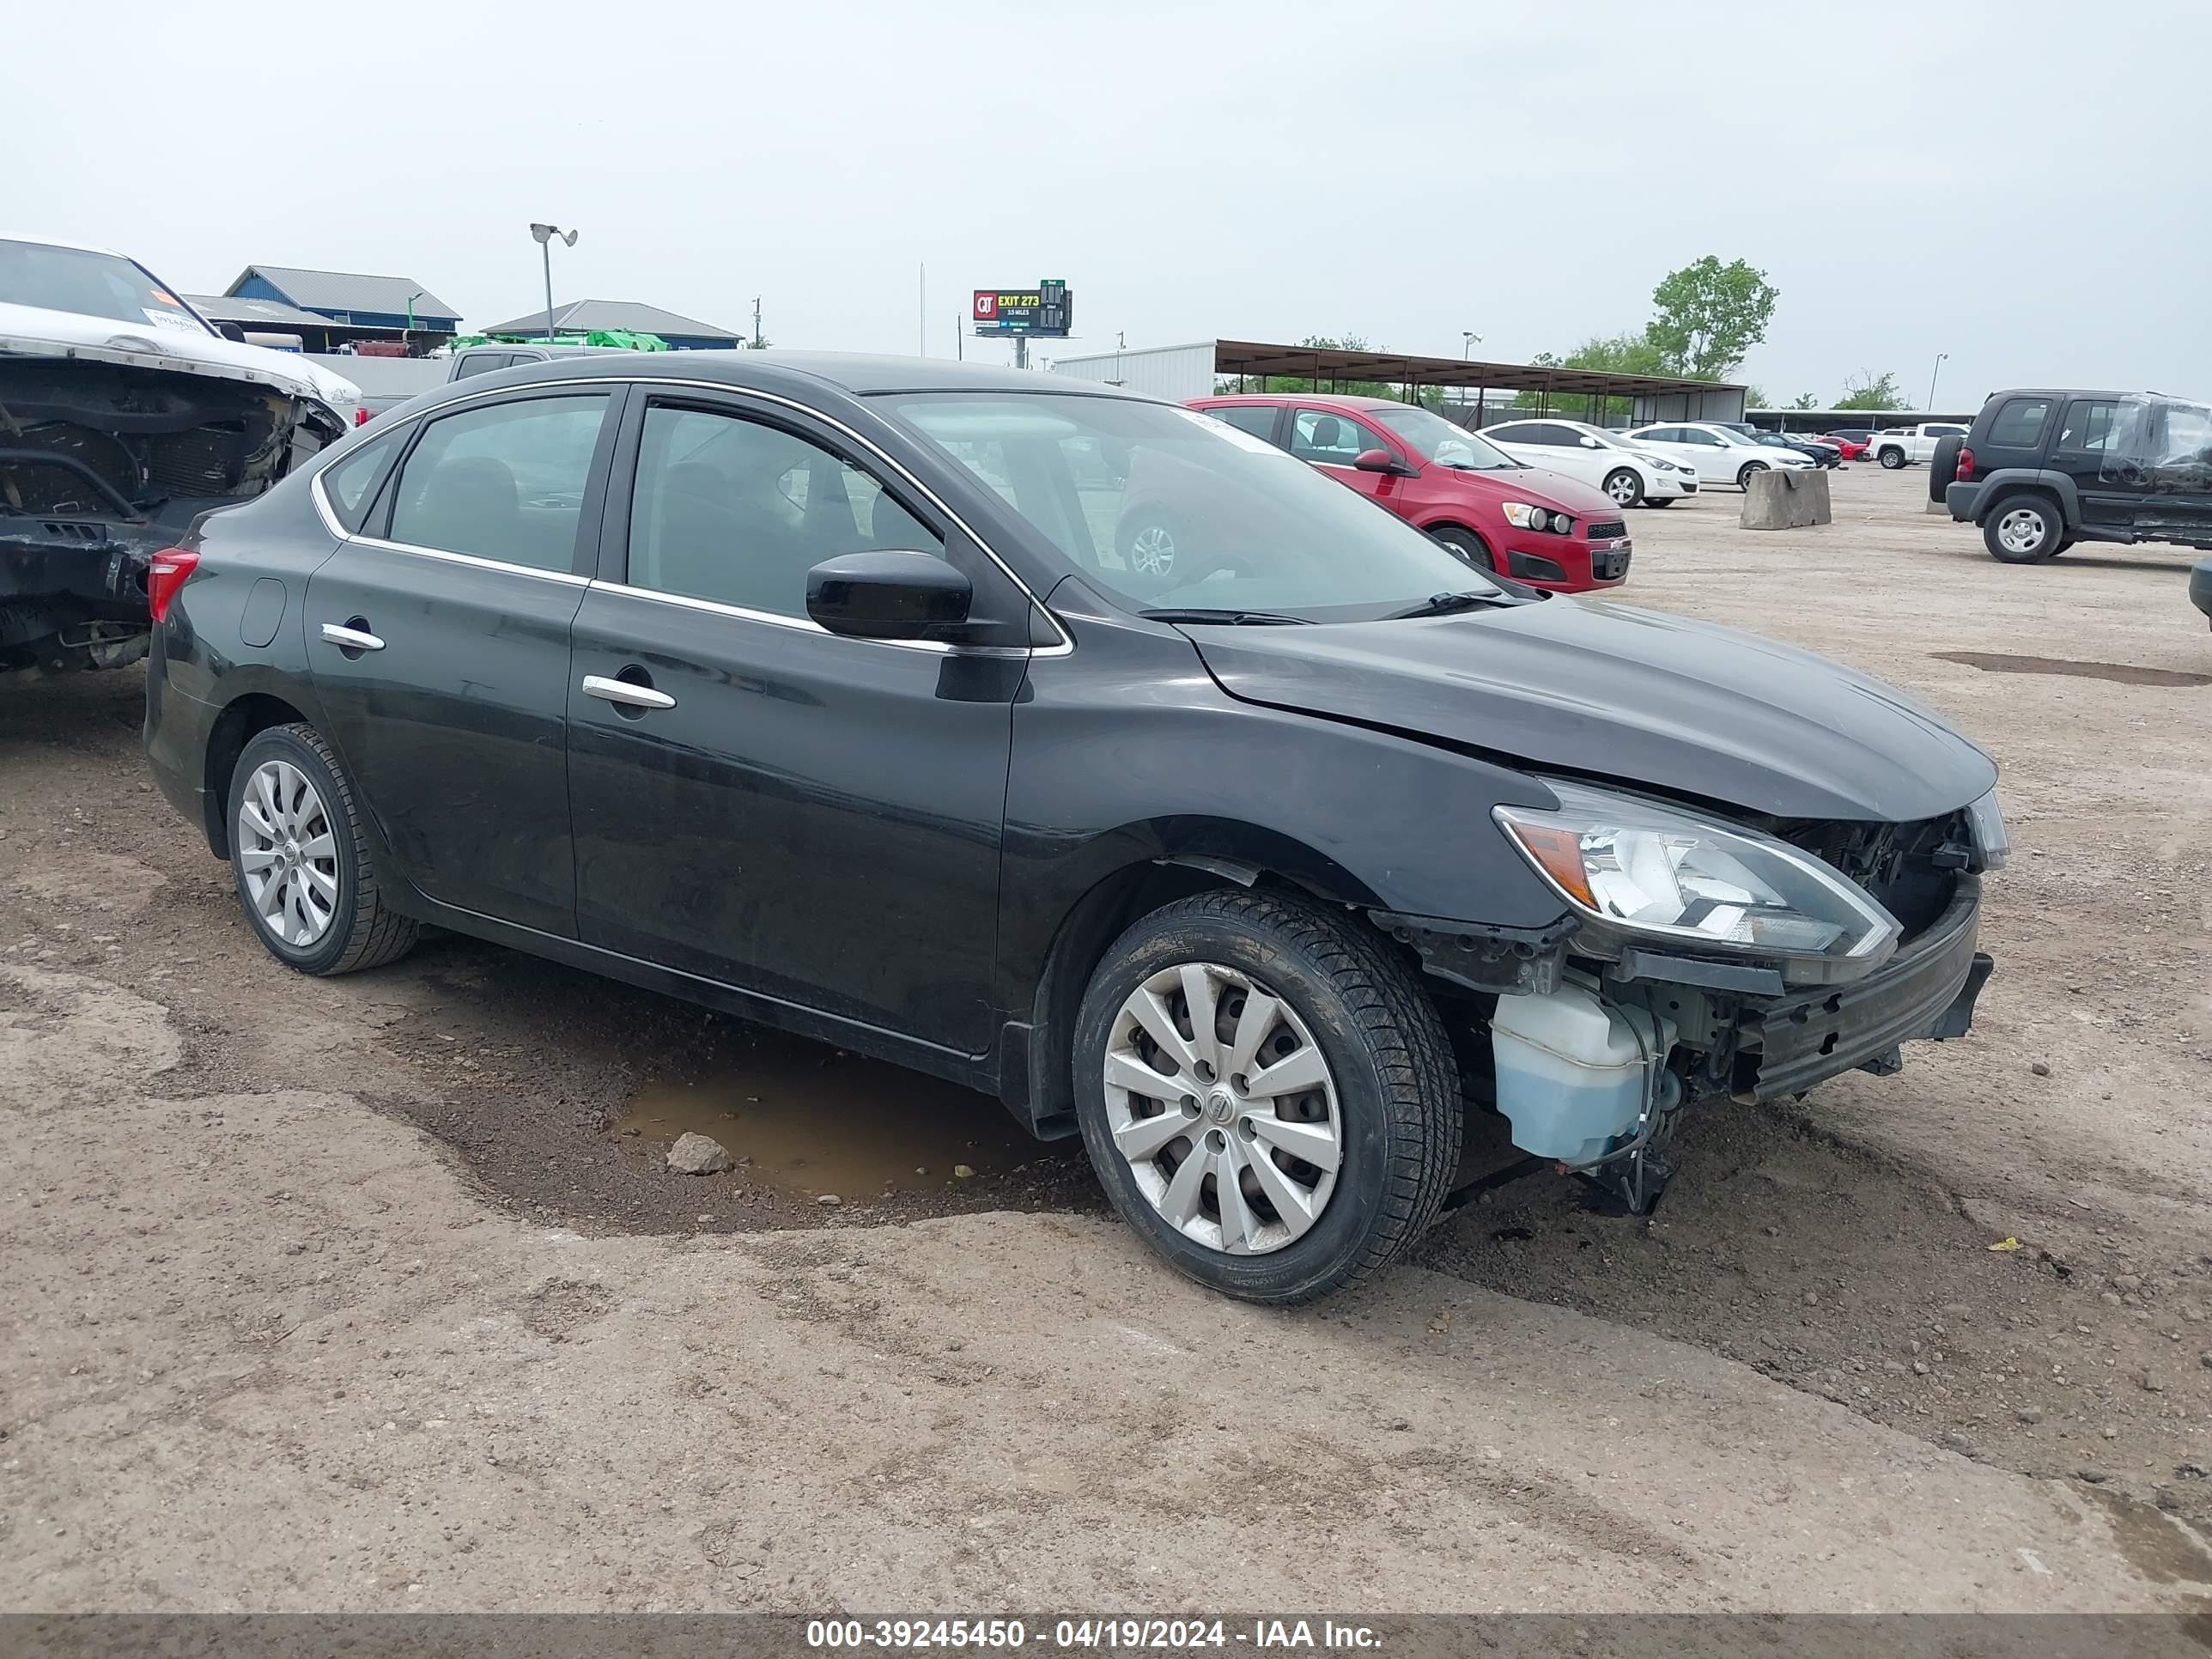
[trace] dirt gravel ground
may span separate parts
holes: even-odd
[[[1648,1223],[1595,1214],[1568,1181],[1524,1182],[1448,1220],[1408,1268],[1315,1310],[1265,1313],[1212,1299],[1158,1267],[1103,1210],[1073,1146],[1033,1148],[927,1082],[492,948],[447,939],[378,974],[312,981],[270,963],[238,916],[223,870],[143,780],[136,672],[0,687],[0,1570],[4,1609],[1221,1609],[2118,1610],[2212,1607],[2212,973],[2211,646],[2170,551],[2070,552],[2045,568],[1998,567],[1970,532],[1920,511],[1926,474],[1851,468],[1834,478],[1837,522],[1810,532],[1740,532],[1732,491],[1636,516],[1635,602],[1757,628],[1887,677],[1945,711],[2000,759],[2017,852],[1992,889],[1984,941],[2000,963],[1969,1041],[1914,1050],[1901,1077],[1840,1079],[1784,1109],[1714,1109],[1689,1126],[1665,1205]],[[703,1126],[751,1161],[706,1180],[668,1175],[659,1151]]]

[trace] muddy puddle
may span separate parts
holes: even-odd
[[[1048,1155],[993,1097],[802,1039],[763,1030],[733,1066],[690,1080],[654,1081],[629,1097],[611,1127],[637,1153],[658,1158],[686,1132],[709,1135],[740,1160],[740,1176],[796,1194],[854,1198],[934,1192],[1000,1175]]]

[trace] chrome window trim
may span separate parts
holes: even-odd
[[[594,579],[587,585],[594,591],[813,634],[824,638],[846,639],[855,644],[882,646],[944,655],[1014,658],[1046,654],[1046,648],[1019,646],[956,645],[942,641],[871,639],[835,634],[811,619]],[[1060,647],[1051,647],[1052,652],[1059,654]]]
[[[953,647],[937,641],[867,641],[860,642],[963,654],[1060,657],[1073,653],[1073,640],[1064,625],[989,543],[939,496],[879,446],[826,412],[781,394],[719,382],[607,376],[568,378],[521,386],[507,385],[462,394],[412,418],[419,421],[436,418],[476,400],[545,387],[549,392],[583,386],[638,387],[648,392],[669,387],[767,402],[824,424],[878,461],[961,530],[1052,626],[1058,642],[1046,647]],[[346,530],[325,497],[321,479],[325,467],[319,467],[309,481],[310,495],[327,529],[340,540],[376,549],[444,559],[495,570],[509,571],[705,608],[744,619],[794,626],[828,635],[810,618],[792,618],[641,589],[591,578],[357,535]]]

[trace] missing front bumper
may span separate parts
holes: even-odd
[[[1734,1091],[1739,1099],[1769,1100],[1802,1092],[1817,1083],[1859,1066],[1881,1071],[1902,1042],[1964,1036],[1971,1026],[1976,1000],[1993,968],[1993,959],[1976,949],[1980,885],[1975,878],[1962,877],[1951,904],[1939,919],[1875,974],[1855,983],[1753,1006],[1739,1020],[1738,1063]]]

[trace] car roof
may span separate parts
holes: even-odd
[[[2166,394],[2074,388],[2044,387],[2021,387],[2004,389],[1989,393],[1989,401],[2027,396],[2046,396],[2057,398],[2094,399],[2120,399],[2130,397],[2159,397]],[[1952,420],[1939,423],[1960,423]]]
[[[714,349],[642,353],[590,352],[502,371],[516,385],[531,379],[605,374],[620,357],[620,371],[625,377],[720,382],[736,387],[767,387],[799,377],[860,395],[893,392],[960,392],[999,391],[1096,396],[1132,401],[1159,402],[1104,385],[1034,371],[930,358],[852,353],[738,349]]]
[[[599,354],[619,351],[624,349],[571,343],[551,343],[528,341],[487,340],[453,349],[453,355],[457,356],[474,353],[527,349],[559,355]]]
[[[1193,401],[1203,404],[1261,405],[1296,405],[1339,412],[1350,412],[1420,407],[1394,399],[1354,395],[1319,393],[1225,393]]]

